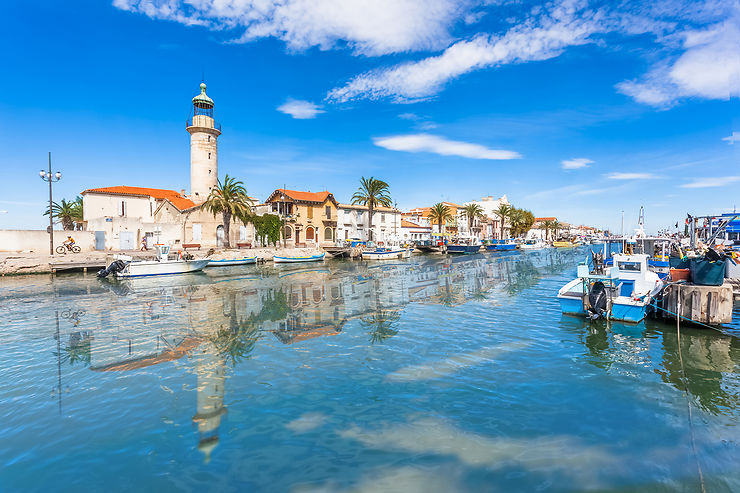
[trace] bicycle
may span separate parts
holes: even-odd
[[[55,248],[55,250],[57,254],[66,254],[68,251],[74,253],[79,253],[81,252],[81,248],[76,245],[64,244],[59,246]]]

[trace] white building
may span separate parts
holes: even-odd
[[[402,218],[401,223],[401,232],[400,237],[401,241],[406,242],[427,241],[432,239],[432,231],[431,226],[423,226]]]
[[[482,238],[500,239],[501,235],[501,218],[494,212],[503,204],[510,205],[507,196],[505,194],[497,199],[492,196],[483,197],[477,201],[466,202],[464,205],[475,204],[480,206],[483,211],[484,218],[480,223],[480,234]],[[504,228],[504,238],[508,238],[508,227],[505,223]],[[467,221],[463,217],[462,226],[467,229]]]
[[[366,206],[343,204],[337,204],[337,233],[336,237],[338,242],[354,239],[365,241],[369,240],[368,225],[369,210]],[[401,239],[401,213],[398,209],[382,207],[374,208],[372,224],[374,242],[383,242]]]
[[[221,214],[214,215],[202,209],[202,204],[218,182],[217,140],[221,133],[220,125],[216,124],[213,114],[214,101],[206,95],[206,85],[202,82],[199,94],[192,99],[193,115],[186,123],[186,129],[190,135],[191,161],[190,171],[191,181],[191,192],[189,196],[184,191],[178,192],[168,189],[122,186],[96,188],[83,191],[83,214],[89,231],[95,231],[95,249],[118,249],[122,250],[139,249],[144,238],[153,238],[146,243],[152,245],[150,241],[168,243],[177,246],[219,247],[224,244],[225,230]],[[233,248],[240,243],[246,246],[254,243],[254,226],[241,224],[232,218],[229,242]]]

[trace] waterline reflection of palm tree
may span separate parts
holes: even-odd
[[[396,328],[398,322],[400,318],[400,312],[396,310],[386,310],[380,309],[367,316],[360,318],[360,324],[366,331],[370,331],[370,340],[371,344],[380,343],[391,337],[395,336],[399,332]]]

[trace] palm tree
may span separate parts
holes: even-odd
[[[52,202],[51,210],[52,216],[61,223],[64,230],[74,230],[75,222],[79,222],[82,221],[82,201],[79,196],[75,201],[67,201],[63,198],[60,203]],[[44,215],[49,215],[49,211],[48,208]]]
[[[501,220],[501,235],[500,239],[504,239],[504,229],[506,220],[510,215],[512,208],[509,204],[500,204],[498,208],[494,212]]]
[[[546,232],[546,241],[549,241],[549,231],[554,228],[553,227],[553,221],[551,220],[547,220],[542,223],[542,225],[543,226]]]
[[[471,203],[463,207],[463,213],[467,219],[469,230],[472,236],[473,221],[477,218],[483,218],[483,209],[477,204]]]
[[[450,209],[442,203],[438,203],[431,207],[429,214],[430,223],[434,224],[435,222],[438,224],[439,234],[442,235],[442,230],[443,224],[453,217],[452,216]]]
[[[374,209],[378,206],[391,207],[392,203],[389,191],[389,185],[384,181],[375,179],[371,177],[367,179],[361,176],[361,184],[357,192],[353,195],[352,200],[353,205],[359,204],[368,207],[368,226],[369,240],[373,240],[372,233],[372,221]]]
[[[556,220],[551,222],[551,227],[554,233],[554,237],[557,238],[557,236],[558,232],[561,227],[561,224]]]
[[[251,208],[252,201],[248,196],[242,182],[228,176],[227,173],[223,183],[219,180],[217,186],[212,190],[203,205],[204,210],[212,213],[215,218],[217,213],[222,213],[223,218],[224,236],[224,247],[230,248],[229,236],[231,219],[235,217],[246,224],[252,215]]]

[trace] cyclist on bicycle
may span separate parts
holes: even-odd
[[[68,236],[66,241],[63,242],[63,245],[70,251],[75,244],[75,240],[70,236]]]

